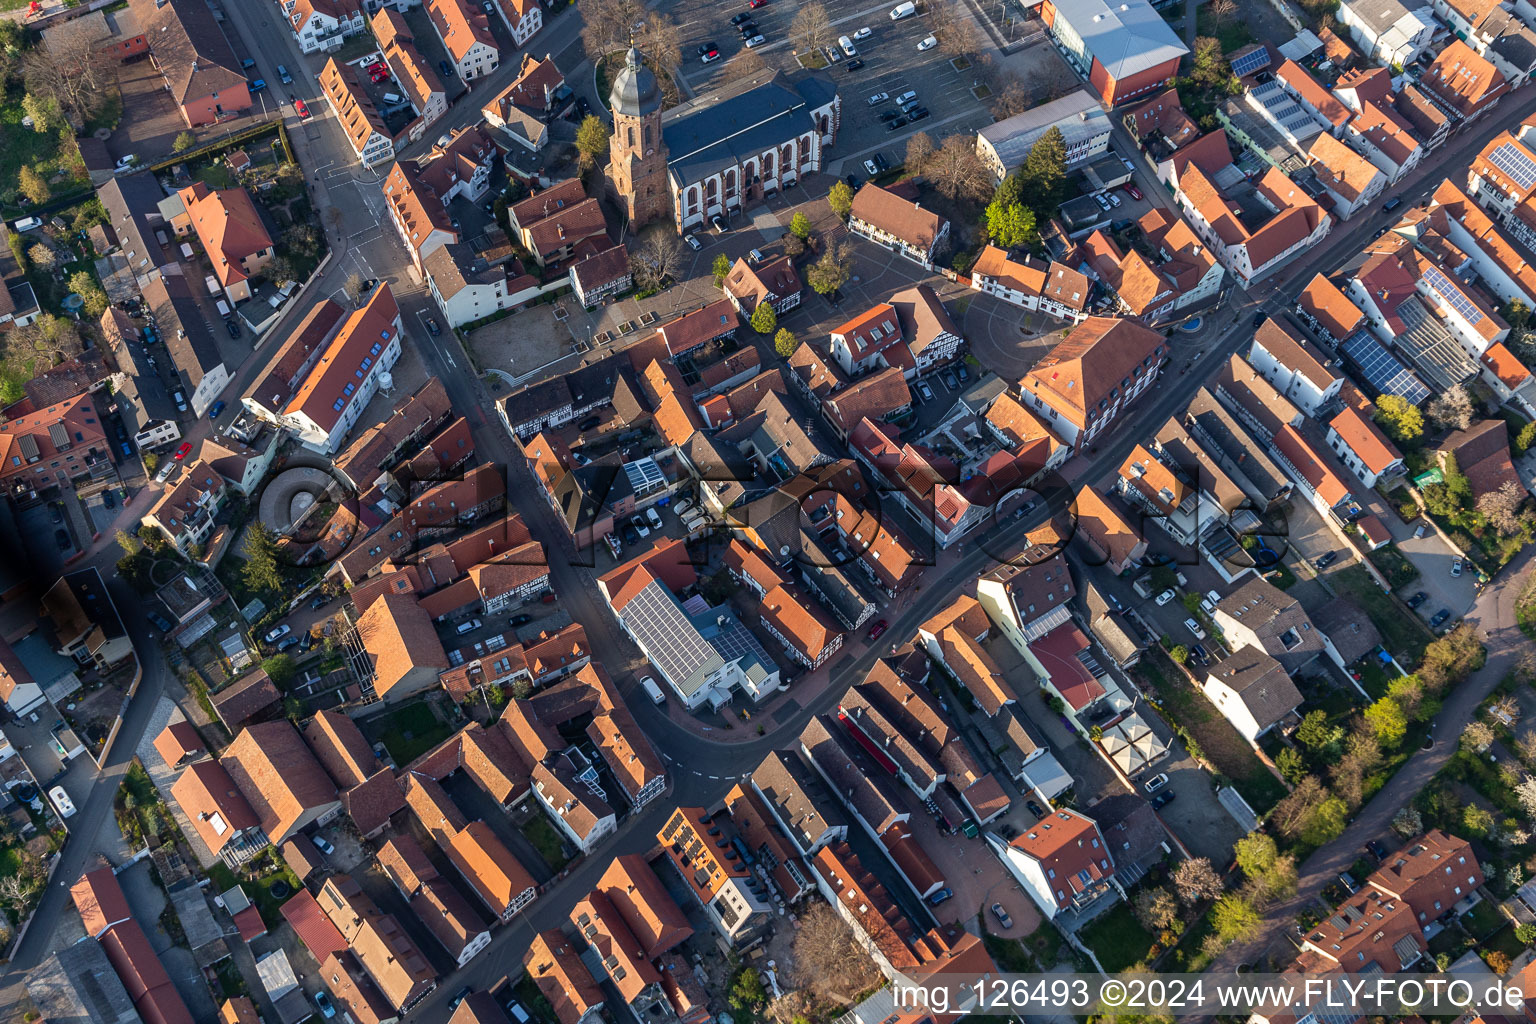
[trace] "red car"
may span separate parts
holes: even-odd
[[[1132,184],[1127,183],[1123,186],[1123,190],[1134,199],[1141,200],[1143,197],[1142,193]]]
[[[748,0],[748,7],[754,9],[764,5],[767,0]]]
[[[364,70],[371,75],[380,73],[384,71],[384,66],[381,62],[376,62],[366,66]]]
[[[193,447],[192,442],[184,442],[178,449],[173,458],[178,461],[183,460],[186,455],[190,453]]]
[[[878,621],[872,626],[867,635],[868,641],[873,641],[879,638],[888,628],[888,621],[883,619]]]
[[[301,119],[307,119],[310,115],[309,111],[305,102],[301,99],[296,99],[294,104],[296,112]]]

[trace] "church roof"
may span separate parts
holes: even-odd
[[[831,84],[813,77],[792,83],[775,74],[755,85],[750,77],[742,83],[747,87],[729,97],[710,92],[665,113],[662,131],[668,154],[668,168],[677,186],[695,183],[725,168],[735,168],[745,161],[799,136],[818,131],[811,112],[836,101],[837,95]]]

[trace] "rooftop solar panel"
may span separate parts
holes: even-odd
[[[674,598],[660,582],[652,581],[624,607],[622,618],[645,647],[647,655],[668,678],[682,686],[704,667],[720,659],[717,653],[686,617]]]
[[[1270,65],[1270,57],[1267,48],[1260,48],[1237,58],[1231,65],[1232,74],[1242,77]]]
[[[1345,340],[1340,347],[1346,357],[1359,367],[1361,375],[1379,394],[1398,394],[1412,404],[1417,405],[1427,400],[1431,393],[1407,367],[1367,332],[1359,331]]]
[[[1524,190],[1536,185],[1536,162],[1514,144],[1506,142],[1495,148],[1490,154],[1490,162],[1499,170],[1509,177],[1517,188]]]
[[[1438,295],[1470,324],[1477,325],[1483,318],[1483,314],[1461,289],[1447,278],[1442,271],[1432,265],[1424,267],[1423,278]]]

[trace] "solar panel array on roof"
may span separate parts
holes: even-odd
[[[1361,375],[1378,393],[1399,395],[1412,404],[1417,405],[1427,400],[1431,393],[1419,378],[1367,331],[1361,330],[1352,335],[1340,345],[1345,357],[1357,366]]]
[[[1439,268],[1429,264],[1423,271],[1423,278],[1438,295],[1472,325],[1479,323],[1483,318],[1483,314],[1458,286],[1451,282]]]
[[[1490,162],[1499,170],[1509,177],[1517,188],[1524,190],[1536,185],[1536,162],[1514,144],[1506,142],[1495,148],[1489,156]]]
[[[693,676],[712,664],[718,667],[721,663],[720,656],[686,617],[674,598],[660,582],[652,581],[623,608],[622,616],[629,628],[642,639],[648,656],[669,679],[680,686],[687,684]]]
[[[1261,46],[1251,52],[1243,55],[1232,61],[1230,66],[1233,74],[1240,77],[1256,72],[1270,65],[1270,55],[1267,48]]]

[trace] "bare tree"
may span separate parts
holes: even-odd
[[[43,243],[36,243],[27,252],[28,258],[33,266],[45,270],[52,269],[57,263],[57,255],[53,248]]]
[[[0,877],[0,901],[12,907],[17,908],[23,907],[34,891],[34,886],[29,881],[18,874],[13,874]]]
[[[1409,804],[1400,810],[1393,819],[1391,827],[1399,836],[1405,839],[1415,836],[1421,833],[1424,827],[1421,813]]]
[[[582,6],[582,13],[585,24],[582,35],[588,53],[595,57],[628,47],[636,38],[646,20],[647,10],[642,0],[585,0]]]
[[[1222,880],[1212,867],[1208,858],[1193,858],[1182,862],[1173,871],[1170,879],[1181,901],[1189,906],[1220,896],[1225,890]]]
[[[919,132],[909,138],[906,149],[904,164],[906,172],[910,175],[920,175],[925,172],[927,163],[936,150],[933,140],[926,132]]]
[[[1485,493],[1477,499],[1476,508],[1502,536],[1510,536],[1519,531],[1522,525],[1521,510],[1528,494],[1518,482],[1509,480],[1496,490]]]
[[[1218,27],[1222,25],[1236,13],[1238,9],[1235,0],[1213,0],[1208,8]]]
[[[647,10],[645,25],[636,33],[636,43],[650,61],[654,71],[669,77],[682,65],[682,54],[679,29],[672,16]]]
[[[736,76],[745,77],[759,74],[769,69],[769,65],[758,49],[743,49],[731,62],[731,67]]]
[[[1139,922],[1153,934],[1169,929],[1179,920],[1179,911],[1177,902],[1167,890],[1160,886],[1145,890],[1139,895],[1134,905],[1134,912]]]
[[[868,955],[859,945],[846,922],[826,904],[817,902],[811,905],[800,919],[799,928],[794,936],[792,948],[796,981],[800,986],[824,997],[848,996],[863,990],[879,978]]]
[[[115,62],[95,37],[87,19],[66,22],[49,30],[42,45],[27,51],[23,58],[23,73],[29,90],[53,97],[74,127],[79,129],[87,118],[97,110],[104,97],[115,90]]]
[[[1328,791],[1315,776],[1308,775],[1301,780],[1287,797],[1281,800],[1272,811],[1269,819],[1284,836],[1292,838],[1299,836],[1317,809],[1328,796]]]
[[[1012,72],[1008,72],[1003,75],[994,89],[994,96],[990,111],[995,120],[1003,120],[1024,112],[1032,107],[1032,95],[1030,89],[1022,77]]]
[[[973,136],[957,134],[949,137],[925,163],[924,174],[932,183],[936,190],[951,199],[985,200],[993,194],[995,184],[992,174],[976,151]]]
[[[1427,407],[1426,411],[1431,419],[1446,429],[1463,430],[1470,426],[1475,414],[1475,406],[1470,394],[1463,385],[1458,384],[1452,386],[1431,400]]]
[[[1521,708],[1515,697],[1511,694],[1503,694],[1488,709],[1489,716],[1497,720],[1504,725],[1512,727],[1519,719],[1521,715]]]
[[[637,284],[644,289],[660,289],[668,278],[673,276],[680,267],[684,254],[683,246],[675,234],[664,225],[656,225],[642,235],[631,257],[631,266]]]
[[[934,23],[940,50],[953,57],[970,57],[982,49],[983,38],[972,14],[960,3],[952,2],[944,5]]]
[[[823,4],[813,2],[802,5],[790,26],[790,38],[798,53],[814,52],[831,43],[835,37],[835,30]]]

